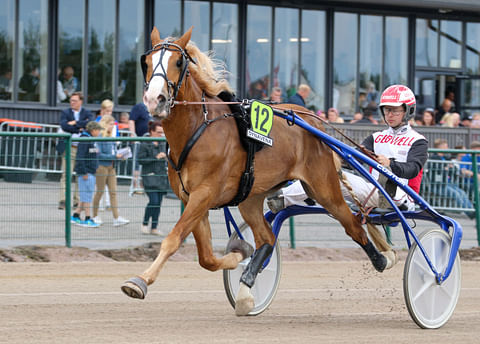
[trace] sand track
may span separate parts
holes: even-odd
[[[409,317],[403,298],[402,284],[403,260],[392,270],[381,274],[374,272],[367,261],[355,261],[284,262],[282,280],[275,300],[267,311],[255,317],[236,317],[224,293],[221,272],[212,273],[204,270],[196,262],[169,262],[143,301],[131,299],[122,294],[119,288],[124,280],[143,271],[150,263],[107,262],[59,263],[16,263],[0,264],[0,343],[245,343],[416,343],[436,343],[454,340],[459,343],[478,343],[478,325],[480,321],[480,261],[462,261],[462,292],[454,315],[442,329],[432,331],[419,329]]]

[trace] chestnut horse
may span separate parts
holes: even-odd
[[[231,92],[230,87],[213,61],[190,41],[192,27],[178,40],[162,40],[156,28],[151,33],[152,49],[142,56],[146,85],[143,100],[152,115],[164,114],[163,127],[170,149],[169,181],[173,190],[186,207],[179,220],[169,234],[163,241],[158,256],[147,270],[123,284],[122,289],[128,296],[144,299],[148,286],[155,281],[168,258],[177,251],[181,243],[192,232],[197,246],[200,265],[210,271],[236,268],[240,261],[251,255],[247,248],[240,245],[222,257],[218,257],[213,254],[208,216],[209,209],[220,207],[230,202],[237,194],[241,177],[245,169],[247,154],[242,145],[234,118],[227,116],[232,111],[216,96],[224,91]],[[273,233],[263,214],[263,206],[266,196],[277,190],[286,181],[296,179],[301,180],[308,195],[320,204],[341,223],[348,235],[364,249],[378,271],[382,271],[387,265],[387,258],[371,243],[358,218],[354,216],[342,197],[337,171],[331,149],[311,133],[295,125],[291,126],[282,118],[274,116],[273,125],[269,136],[273,139],[273,146],[266,146],[255,154],[254,173],[254,182],[248,197],[238,205],[240,213],[253,232],[255,240],[256,250],[241,279],[235,310],[237,315],[247,315],[254,306],[250,289],[264,261],[272,251],[275,240]],[[206,128],[189,152],[181,167],[176,171],[172,166],[177,165],[185,147],[198,128],[208,122]],[[322,123],[311,116],[305,116],[301,117],[312,126],[323,130]],[[293,105],[284,104],[278,107],[305,112],[309,110]]]

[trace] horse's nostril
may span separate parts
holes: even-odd
[[[159,103],[164,103],[166,100],[165,96],[161,95],[159,95],[157,99],[158,99]]]

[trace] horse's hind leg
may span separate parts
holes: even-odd
[[[308,195],[316,200],[332,215],[340,222],[349,236],[362,247],[367,254],[376,270],[382,272],[386,267],[388,263],[387,258],[379,252],[375,246],[371,242],[361,224],[359,219],[354,216],[345,202],[340,189],[337,174],[335,170],[330,176],[323,176],[314,178],[309,184],[302,183]],[[335,182],[326,182],[332,180]]]
[[[206,215],[200,222],[198,226],[193,231],[199,258],[199,264],[204,268],[211,271],[216,271],[222,269],[235,269],[242,260],[250,256],[253,252],[253,248],[247,246],[251,246],[247,244],[243,247],[236,246],[234,250],[219,258],[214,255],[211,242],[211,231],[210,224],[208,220],[208,215]]]
[[[239,205],[239,209],[244,219],[253,231],[256,245],[256,250],[240,279],[240,287],[237,295],[235,309],[236,315],[247,315],[254,307],[254,298],[250,291],[261,268],[265,260],[271,255],[275,241],[275,237],[263,215],[263,204],[264,196],[260,195],[249,198]]]

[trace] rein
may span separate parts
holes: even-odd
[[[295,112],[306,115],[321,121],[325,125],[331,128],[337,133],[347,140],[347,141],[360,150],[366,155],[370,158],[378,162],[377,159],[377,155],[373,152],[367,149],[353,140],[347,136],[341,131],[326,120],[310,112],[299,110],[293,111]],[[192,105],[204,105],[208,103],[209,105],[232,104],[238,105],[245,104],[249,101],[245,100],[241,102],[216,102],[194,101],[177,101],[177,100],[172,103],[175,105],[185,105],[183,106]],[[270,106],[275,110],[286,114],[290,114],[283,109],[276,108],[275,106]]]

